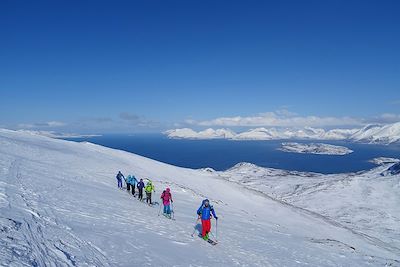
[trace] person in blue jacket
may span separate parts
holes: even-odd
[[[129,176],[125,177],[126,188],[129,193],[130,190],[130,185],[131,175],[127,175]]]
[[[126,179],[125,178],[124,176],[121,172],[120,170],[116,176],[118,184],[118,188],[122,189],[122,179]]]
[[[137,183],[138,192],[139,192],[138,198],[139,200],[143,200],[143,189],[145,186],[143,180],[144,179],[139,179],[141,180]]]
[[[211,219],[213,215],[216,220],[218,220],[218,218],[215,213],[213,206],[210,203],[208,199],[204,199],[206,200],[203,200],[201,205],[197,211],[198,217],[200,220],[201,218],[202,226],[202,237],[205,241],[209,239],[209,233],[211,230]]]
[[[138,182],[135,176],[134,175],[130,175],[128,178],[127,183],[129,183],[131,185],[132,189],[132,195],[135,195],[135,186]]]

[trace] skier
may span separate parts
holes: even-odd
[[[140,179],[140,180],[137,185],[139,196],[138,194],[138,199],[142,201],[143,199],[143,189],[145,185],[144,184],[143,179]]]
[[[127,187],[127,191],[130,192],[130,182],[132,178],[131,177],[133,176],[129,175],[125,178],[125,180]]]
[[[121,190],[122,186],[122,181],[123,177],[125,179],[124,175],[121,173],[121,172],[120,170],[116,176],[118,183],[118,188],[120,188]]]
[[[171,203],[173,202],[171,193],[170,192],[170,188],[166,188],[161,195],[161,197],[163,204],[164,207],[163,212],[164,216],[168,216],[166,217],[171,218],[171,214],[170,201]]]
[[[202,238],[207,241],[209,238],[209,233],[211,230],[211,220],[212,216],[217,220],[219,219],[218,218],[215,213],[214,209],[207,198],[203,200],[201,205],[197,211],[198,217],[198,219],[201,219],[202,225]]]
[[[135,193],[135,186],[138,182],[135,176],[134,175],[130,175],[130,179],[129,177],[128,181],[132,188],[132,194],[134,197]]]
[[[152,192],[155,192],[154,186],[152,182],[150,181],[152,180],[149,180],[146,185],[145,187],[146,197],[146,203],[149,203],[149,205],[152,205],[152,199],[151,201]]]

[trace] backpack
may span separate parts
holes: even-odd
[[[169,200],[171,197],[171,193],[168,193],[164,190],[161,196],[161,198],[165,201]]]
[[[151,193],[154,189],[154,188],[153,184],[149,184],[151,183],[147,184],[145,187],[145,191],[148,193]]]

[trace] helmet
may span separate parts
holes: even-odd
[[[208,199],[204,199],[206,200],[203,200],[203,205],[209,205],[210,203]]]
[[[170,188],[166,188],[166,191],[169,192],[170,192]]]

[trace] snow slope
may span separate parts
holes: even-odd
[[[254,165],[246,171],[240,168],[223,173],[206,170],[194,170],[176,167],[148,159],[132,154],[87,143],[76,143],[14,131],[0,130],[0,266],[380,266],[400,264],[399,247],[397,242],[389,243],[380,230],[373,236],[363,228],[355,230],[322,214],[304,209],[303,203],[310,203],[298,193],[299,207],[281,200],[280,193],[255,190],[244,181],[259,169]],[[171,187],[174,199],[176,222],[157,216],[158,206],[150,207],[136,200],[132,196],[116,187],[115,175],[118,170],[144,178],[151,177],[155,183],[158,196],[165,186]],[[219,216],[218,234],[219,244],[213,247],[196,237],[191,237],[196,218],[195,212],[201,200],[206,197],[210,198]],[[276,173],[275,180],[284,179],[289,173],[278,170],[270,170]],[[314,174],[310,174],[315,180],[328,181],[330,176]],[[385,186],[382,179],[382,191],[391,189]],[[390,195],[394,203],[399,199]],[[399,237],[396,231],[391,239]],[[377,194],[377,202],[383,200]],[[379,205],[389,204],[388,200]],[[398,175],[389,179],[399,179]],[[393,216],[399,215],[395,209]],[[290,183],[279,183],[283,186]]]
[[[312,154],[329,155],[344,155],[352,153],[353,151],[346,147],[327,144],[321,143],[309,143],[309,144],[290,142],[285,142],[287,143],[282,143],[282,147],[278,149],[285,152],[298,153]]]
[[[387,164],[372,170],[358,173],[325,175],[310,173],[287,171],[259,167],[251,164],[239,164],[229,170],[220,174],[224,179],[238,183],[244,186],[264,193],[284,202],[316,213],[357,233],[394,252],[400,253],[400,197],[398,193],[400,188],[400,175],[389,175],[382,178],[381,173],[391,168],[391,164]]]

